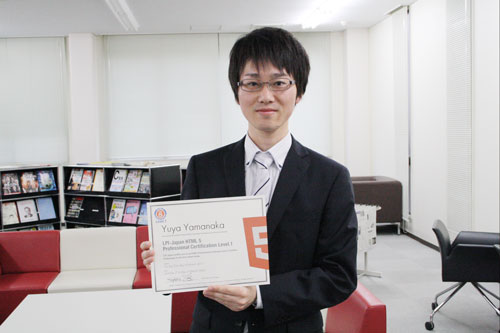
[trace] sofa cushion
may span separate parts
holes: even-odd
[[[60,263],[59,258],[60,244],[59,231],[53,230],[47,231],[28,231],[8,232],[0,233],[0,258],[1,274],[8,274],[34,272],[58,272],[60,269]]]
[[[49,286],[52,283],[59,273],[57,272],[34,272],[32,273],[4,274],[0,276],[0,291],[4,292],[11,291],[26,291],[30,293],[46,293]]]
[[[123,269],[108,269],[64,271],[62,271],[48,288],[48,293],[87,291],[114,290],[132,289],[132,286],[136,272],[136,268],[127,268]]]
[[[148,288],[152,288],[151,273],[144,267],[141,268],[138,268],[137,273],[136,273],[133,285],[133,289]]]
[[[124,268],[136,269],[136,227],[109,227],[104,228],[67,229],[60,232],[61,254],[61,272],[80,270],[123,269]]]

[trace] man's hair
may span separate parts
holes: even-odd
[[[285,30],[277,28],[265,27],[253,31],[238,39],[231,50],[230,56],[229,73],[228,73],[230,84],[236,99],[238,102],[238,88],[237,83],[240,79],[241,74],[248,61],[253,62],[258,68],[268,62],[280,70],[284,70],[293,77],[296,82],[297,92],[297,97],[301,97],[305,92],[308,81],[310,69],[309,58],[304,48],[292,34]]]

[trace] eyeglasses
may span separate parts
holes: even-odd
[[[237,82],[237,86],[241,88],[243,91],[252,92],[256,92],[262,90],[264,85],[267,84],[269,89],[273,91],[283,91],[289,89],[296,82],[293,80],[280,78],[264,82],[259,80],[253,79],[245,79],[241,81]]]

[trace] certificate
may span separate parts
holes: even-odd
[[[269,284],[269,262],[264,198],[259,196],[253,197],[238,197],[211,199],[158,202],[148,203],[149,238],[152,242],[155,253],[154,262],[152,266],[152,287],[156,292],[171,293],[202,290],[211,285],[237,285],[244,286]]]

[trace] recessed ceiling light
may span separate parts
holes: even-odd
[[[322,2],[321,1],[320,5],[313,9],[305,18],[302,22],[302,29],[314,29],[320,24],[324,23],[334,15],[338,13],[340,9],[346,5],[350,0],[326,0]]]

